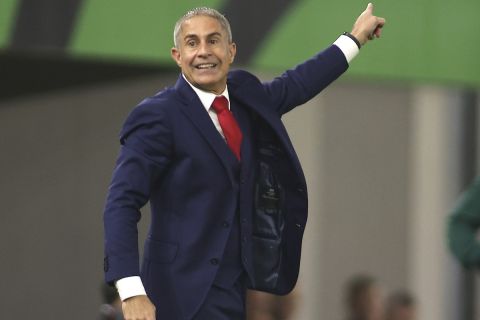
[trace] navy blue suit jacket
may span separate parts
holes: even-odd
[[[140,103],[127,118],[121,133],[121,149],[111,183],[104,214],[105,230],[105,274],[107,282],[140,274],[149,296],[157,308],[157,313],[167,319],[190,319],[202,302],[215,277],[217,269],[212,264],[213,258],[221,259],[228,235],[222,222],[232,220],[236,212],[238,200],[252,208],[251,219],[253,243],[250,253],[254,261],[251,265],[255,278],[252,288],[285,295],[294,287],[298,275],[302,238],[307,218],[307,200],[305,179],[299,161],[280,117],[295,107],[308,101],[338,77],[349,67],[342,52],[334,45],[268,83],[262,83],[254,76],[244,71],[231,71],[227,79],[230,98],[247,110],[253,131],[252,143],[253,149],[251,168],[240,180],[233,176],[226,159],[233,156],[195,93],[181,75],[175,86],[164,90]],[[140,218],[140,208],[150,201],[152,217],[148,237],[145,243],[143,262],[140,270],[137,234],[137,223]],[[256,206],[261,202],[255,192],[260,180],[273,178],[281,192],[275,196],[275,205]],[[272,248],[268,241],[276,236],[280,239],[274,255],[280,259],[273,265],[266,257],[264,248]],[[272,207],[281,215],[281,223],[269,221]],[[256,221],[264,224],[257,228]],[[270,223],[273,230],[268,230]]]

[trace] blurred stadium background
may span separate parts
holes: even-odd
[[[126,1],[86,0],[0,0],[0,196],[2,207],[0,218],[0,269],[1,279],[0,307],[2,319],[94,319],[98,311],[102,278],[102,213],[104,200],[118,147],[117,134],[127,113],[143,98],[174,82],[179,72],[169,56],[175,20],[193,6],[211,6],[227,14],[239,52],[235,67],[246,68],[267,80],[331,44],[342,31],[351,31],[351,25],[367,3],[363,1],[269,0],[183,0],[177,1],[155,0]],[[306,233],[299,286],[300,300],[295,320],[342,318],[342,285],[350,275],[363,271],[377,276],[387,288],[408,288],[419,299],[419,320],[479,319],[480,312],[475,273],[464,271],[446,249],[445,221],[459,194],[478,172],[480,83],[479,1],[468,0],[450,1],[441,0],[396,1],[376,0],[375,13],[388,19],[383,38],[366,45],[345,76],[305,106],[284,117],[301,158],[309,184],[310,214]],[[148,218],[147,213],[140,229],[143,235]]]

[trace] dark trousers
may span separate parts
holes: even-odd
[[[245,320],[246,316],[245,309],[245,304],[247,284],[247,278],[243,272],[234,283],[230,286],[219,285],[214,283],[211,288],[202,306],[193,319],[194,320]]]

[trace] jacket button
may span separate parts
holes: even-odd
[[[214,265],[218,265],[219,264],[219,260],[215,258],[212,258],[210,261],[211,264]]]
[[[230,226],[229,222],[225,221],[222,223],[222,225],[224,228],[228,228]]]

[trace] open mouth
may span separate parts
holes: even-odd
[[[197,69],[202,70],[207,70],[215,68],[218,65],[214,63],[203,63],[205,64],[200,64],[194,67]]]

